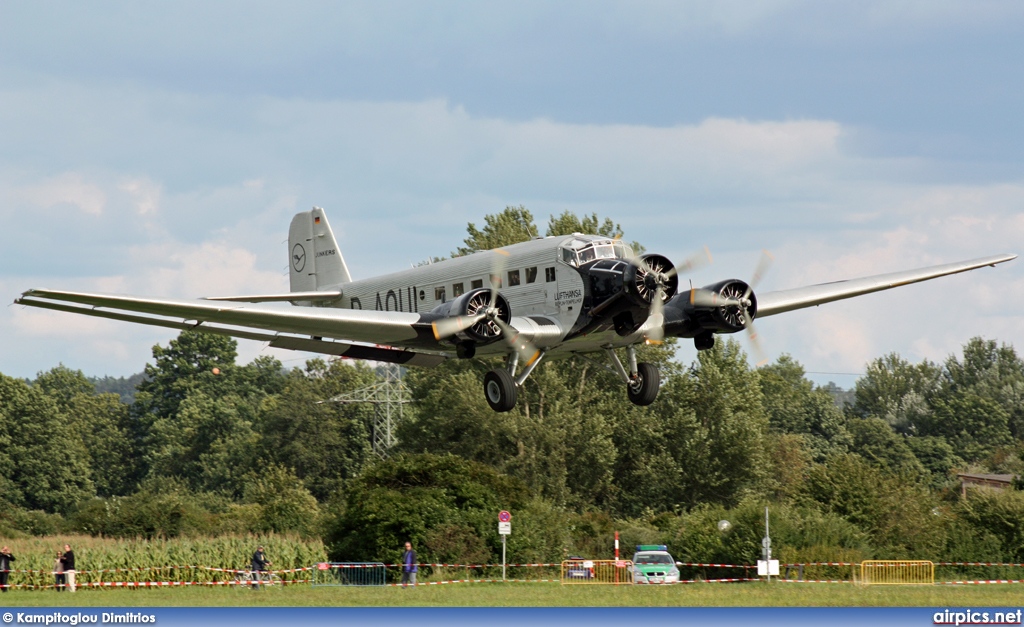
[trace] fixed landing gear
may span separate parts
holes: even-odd
[[[660,374],[658,369],[654,364],[636,362],[635,348],[629,345],[626,349],[629,365],[628,373],[613,349],[608,348],[608,352],[616,371],[626,384],[628,398],[634,404],[640,406],[647,406],[654,402],[660,389]]]
[[[632,375],[627,386],[628,399],[634,404],[640,406],[646,406],[654,403],[660,388],[660,373],[656,366],[648,363],[638,363],[636,374]]]
[[[518,389],[512,376],[507,370],[497,369],[488,372],[484,378],[484,386],[485,398],[492,409],[497,412],[508,412],[517,404]]]
[[[510,353],[505,367],[489,371],[484,378],[484,391],[485,397],[492,410],[499,412],[506,412],[512,410],[517,403],[518,391],[533,370],[543,359],[544,352],[540,351],[525,367],[518,377],[514,376],[519,360],[518,353]]]

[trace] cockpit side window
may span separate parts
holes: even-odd
[[[562,260],[566,263],[573,266],[577,266],[578,264],[576,252],[572,250],[567,248],[562,248]]]

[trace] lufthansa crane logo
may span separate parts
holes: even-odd
[[[297,242],[294,246],[291,252],[291,262],[292,266],[296,272],[302,272],[304,268],[306,260],[306,253],[303,246]]]

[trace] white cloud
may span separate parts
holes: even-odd
[[[464,237],[464,225],[509,204],[526,204],[542,224],[548,213],[593,211],[624,223],[629,238],[677,259],[706,242],[718,260],[697,278],[747,277],[761,246],[770,248],[778,259],[762,291],[946,262],[1015,249],[1024,238],[1024,183],[1012,180],[975,184],[904,176],[944,166],[917,159],[877,159],[848,153],[844,139],[857,131],[832,120],[750,120],[713,117],[692,125],[569,124],[546,119],[519,121],[474,115],[443,100],[386,103],[257,98],[231,105],[194,96],[166,97],[139,92],[125,102],[164,102],[157,119],[146,105],[126,115],[95,92],[91,96],[112,119],[97,126],[128,119],[127,137],[157,133],[167,156],[108,168],[86,177],[77,170],[35,174],[0,168],[0,190],[35,207],[62,201],[96,223],[57,225],[47,234],[66,257],[46,274],[7,271],[7,283],[20,291],[32,284],[178,298],[285,290],[283,242],[292,213],[316,203],[327,208],[355,276],[365,277],[406,268],[409,263],[455,249]],[[971,335],[998,331],[1000,339],[1024,343],[1022,270],[1005,267],[770,319],[758,326],[770,356],[788,351],[812,369],[848,371],[891,349],[916,357],[952,352]],[[103,340],[110,355],[135,354],[136,368],[148,357],[154,331],[132,343],[118,337],[117,323],[58,329],[61,313],[7,320],[14,355],[32,340],[66,340],[67,350],[51,344],[54,360]],[[237,111],[233,124],[205,136],[193,112],[222,108]],[[32,218],[12,211],[9,227],[27,241],[37,227]],[[179,176],[178,163],[186,152],[197,175]],[[41,250],[29,247],[17,253],[31,260],[45,259]],[[19,359],[8,357],[0,370],[18,370]],[[237,176],[217,170],[229,161]],[[69,276],[77,261],[92,264]],[[255,343],[242,353],[250,357],[261,349]]]
[[[95,216],[102,214],[107,202],[107,196],[98,186],[85,180],[82,174],[74,172],[66,172],[20,190],[20,197],[33,206],[43,209],[60,208],[67,205],[75,206],[84,213]]]
[[[136,210],[139,215],[153,214],[159,210],[160,198],[162,191],[161,186],[146,179],[132,179],[122,183],[117,187],[131,196],[134,202]]]

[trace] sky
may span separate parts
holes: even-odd
[[[763,249],[776,259],[760,292],[1024,250],[1024,2],[892,0],[853,2],[774,0],[435,2],[34,2],[0,2],[0,292],[11,302],[25,289],[42,287],[180,298],[287,291],[287,228],[293,213],[324,206],[354,278],[401,270],[458,248],[470,224],[511,205],[528,207],[543,232],[549,217],[565,211],[609,217],[649,250],[679,260],[708,245],[716,262],[685,278],[697,285],[750,276]],[[757,327],[768,358],[790,353],[818,380],[850,387],[870,360],[894,351],[913,361],[943,361],[976,335],[1024,348],[1024,260],[762,320]],[[11,305],[0,311],[0,373],[30,378],[61,363],[92,376],[125,376],[141,370],[155,344],[170,341],[175,332]],[[293,368],[310,356],[239,341],[240,362],[271,353]],[[678,356],[689,363],[696,351],[683,341]]]

